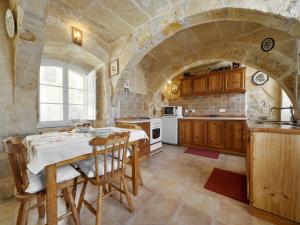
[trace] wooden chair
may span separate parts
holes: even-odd
[[[130,129],[142,130],[143,129],[139,126],[135,124],[123,123],[117,123],[117,127],[121,128]],[[138,165],[138,175],[139,181],[141,186],[144,186],[144,184],[141,173],[140,168]],[[128,159],[129,164],[132,160],[131,159],[131,154]],[[126,177],[127,178],[132,180],[132,177],[128,176],[127,174]]]
[[[35,208],[38,208],[38,212],[39,218],[45,217],[45,206],[44,202],[46,195],[46,189],[42,186],[43,180],[43,174],[35,175],[27,173],[26,161],[27,157],[27,151],[26,147],[22,144],[22,139],[18,137],[12,137],[4,140],[4,144],[6,151],[8,154],[12,171],[16,187],[16,192],[15,196],[18,201],[20,201],[20,205],[17,220],[17,225],[28,225],[28,217],[29,211]],[[62,189],[63,196],[65,200],[67,208],[67,213],[58,218],[58,220],[62,220],[71,214],[76,225],[79,225],[80,223],[79,215],[76,209],[75,201],[71,191],[72,186],[77,183],[76,180],[79,175],[80,175],[75,169],[70,166],[62,168],[65,171],[63,171],[58,168],[57,179],[60,180],[60,172],[67,172],[69,177],[73,177],[73,178],[59,183],[57,188]],[[37,203],[31,207],[31,201],[36,199]]]
[[[59,130],[59,132],[67,132],[71,133],[74,129],[75,128],[69,128],[71,127],[67,128],[64,128]]]
[[[122,193],[126,196],[130,212],[133,212],[134,210],[130,195],[128,190],[127,183],[125,176],[126,170],[126,153],[128,145],[128,140],[129,136],[128,132],[123,132],[121,133],[114,133],[105,138],[96,137],[90,141],[90,144],[93,148],[93,153],[94,157],[88,160],[79,163],[79,167],[85,180],[83,185],[78,204],[78,212],[80,212],[83,203],[92,213],[96,215],[96,225],[101,225],[102,209],[103,199],[111,194],[115,191],[120,191],[120,202],[122,202]],[[93,185],[98,186],[98,193],[97,200],[91,203],[85,200],[84,197],[88,180]],[[95,202],[97,202],[97,207],[96,209],[91,205]],[[114,185],[116,181],[120,186]],[[99,150],[97,149],[102,147],[105,149]],[[116,155],[119,157],[112,157],[112,155]],[[106,185],[109,187],[107,191]]]

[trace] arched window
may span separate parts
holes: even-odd
[[[96,115],[95,108],[96,100],[95,71],[89,72],[68,64],[54,61],[43,61],[40,68],[39,103],[39,124],[41,127],[52,126],[64,126],[78,121],[95,120]]]

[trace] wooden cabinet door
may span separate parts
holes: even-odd
[[[207,76],[200,76],[202,77],[198,77],[193,80],[194,92],[194,94],[200,95],[202,94],[206,94],[207,92]]]
[[[226,121],[225,124],[225,133],[224,131],[225,137],[225,148],[226,150],[240,153],[245,153],[244,142],[243,127],[244,129],[243,121]]]
[[[183,120],[185,119],[181,120],[180,119],[179,128],[179,136],[180,144],[185,145],[192,145],[193,143],[193,134],[192,136],[193,130],[193,120],[187,120],[189,119]]]
[[[215,74],[211,74],[207,76],[208,82],[208,91],[211,93],[219,93],[224,91],[224,73],[217,73]]]
[[[250,185],[252,189],[252,196],[251,200],[252,206],[297,222],[300,223],[300,212],[299,208],[300,204],[299,192],[300,188],[300,183],[299,179],[300,175],[300,134],[283,133],[251,132],[251,141],[252,165],[251,167],[252,181]]]
[[[208,121],[208,146],[211,147],[215,148],[219,148],[223,149],[224,147],[224,122],[222,121]]]
[[[236,70],[232,70],[225,74],[225,91],[228,92],[244,92],[245,90],[245,69],[234,69]]]
[[[181,96],[185,96],[192,95],[193,93],[193,80],[191,79],[182,79],[181,82],[180,91],[181,89]]]
[[[198,120],[194,120],[193,123],[193,143],[194,145],[205,146],[207,145],[207,121]]]
[[[139,155],[140,157],[147,156],[149,156],[150,152],[150,140],[143,140],[139,141],[139,150],[140,148]],[[150,122],[145,122],[144,123],[140,123],[136,124],[138,125],[145,131],[149,138],[150,136]]]

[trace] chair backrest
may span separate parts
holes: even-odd
[[[117,127],[122,128],[131,129],[142,130],[142,129],[139,125],[130,123],[119,123],[118,121],[117,126]]]
[[[93,152],[95,160],[95,165],[96,181],[104,183],[109,182],[114,179],[114,178],[123,174],[126,172],[126,157],[128,145],[129,136],[129,132],[123,132],[119,133],[114,133],[105,138],[97,137],[93,138],[90,142],[90,144],[93,148]],[[104,168],[99,168],[98,160],[100,160],[98,157],[99,155],[103,157],[104,164],[99,165]],[[100,169],[103,169],[103,175],[99,177],[98,175]],[[97,150],[100,146],[101,150]]]
[[[18,194],[24,194],[26,189],[29,184],[27,172],[26,168],[27,162],[27,150],[26,148],[22,142],[22,138],[18,137],[11,137],[3,140],[6,151],[8,153],[10,164],[12,171],[16,187]]]
[[[75,128],[62,128],[64,129],[60,129],[59,132],[67,132],[71,133],[74,129]]]

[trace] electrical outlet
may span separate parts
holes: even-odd
[[[194,109],[192,109],[191,112],[194,113],[197,111]]]
[[[189,112],[186,108],[185,111],[185,113],[188,113]]]
[[[225,109],[221,108],[219,108],[219,113],[225,113],[227,111]]]

